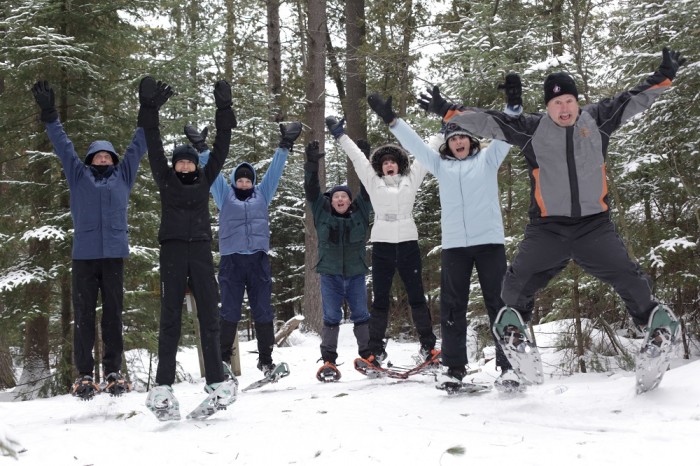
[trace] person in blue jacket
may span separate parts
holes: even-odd
[[[221,256],[219,282],[221,292],[220,333],[221,354],[226,374],[233,377],[229,366],[245,293],[247,294],[256,331],[259,359],[257,367],[267,376],[276,368],[271,358],[274,344],[274,310],[271,303],[272,283],[270,263],[268,254],[270,247],[270,235],[269,206],[276,192],[290,152],[302,129],[301,123],[295,122],[285,125],[280,124],[280,141],[269,168],[257,186],[255,169],[250,163],[242,162],[230,172],[230,183],[223,174],[219,174],[210,189],[219,211],[219,249]],[[209,149],[205,142],[206,134],[188,125],[184,133],[199,152],[200,165],[205,166],[209,159]]]
[[[104,351],[101,363],[106,383],[103,388],[115,396],[130,388],[121,373],[123,342],[122,316],[123,304],[124,260],[129,254],[127,215],[129,198],[140,162],[147,151],[143,128],[137,128],[122,160],[110,141],[98,140],[91,143],[83,161],[78,155],[73,144],[64,130],[55,107],[55,93],[47,81],[38,81],[31,90],[41,111],[41,119],[45,124],[48,136],[61,162],[70,192],[70,207],[74,230],[72,254],[72,297],[74,316],[73,355],[78,376],[70,390],[74,396],[89,400],[100,388],[93,380],[96,307],[99,294],[102,301],[101,333],[104,344]]]
[[[444,140],[437,150],[425,143],[403,119],[397,117],[392,108],[390,96],[385,102],[377,93],[368,97],[370,107],[381,117],[398,140],[415,159],[437,178],[439,184],[442,238],[440,306],[442,342],[442,363],[448,370],[439,378],[438,388],[449,389],[459,386],[466,373],[467,355],[466,347],[468,298],[472,271],[476,267],[485,305],[492,323],[503,304],[500,296],[502,280],[507,267],[504,243],[504,233],[498,193],[497,173],[510,148],[509,144],[496,140],[483,150],[480,141],[460,125],[445,125]],[[511,380],[511,366],[498,342],[495,338],[498,365],[503,372],[496,385],[518,384],[517,379]],[[522,110],[522,99],[509,99],[507,111],[518,115]]]

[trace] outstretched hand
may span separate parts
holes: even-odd
[[[139,87],[139,99],[141,106],[158,109],[174,94],[174,90],[168,84],[161,81],[156,81],[150,76],[146,76],[141,81]]]
[[[436,84],[432,89],[426,89],[429,94],[421,93],[417,101],[419,106],[425,111],[436,114],[442,118],[447,114],[451,106],[442,96],[440,92],[439,88]]]
[[[215,101],[217,109],[224,109],[232,106],[232,93],[230,84],[225,80],[220,80],[216,82],[214,89],[214,93]]]
[[[301,133],[302,131],[302,124],[299,122],[293,122],[286,125],[280,123],[279,127],[281,132],[279,147],[289,149],[287,150],[292,151],[294,143]]]
[[[510,73],[506,75],[504,83],[498,85],[498,89],[504,91],[506,96],[506,101],[508,106],[514,108],[522,106],[522,84],[519,75],[515,73]]]
[[[664,47],[662,53],[662,62],[658,69],[659,72],[667,78],[671,80],[675,79],[678,69],[686,63],[686,58],[681,56],[680,52]]]
[[[50,122],[54,121],[59,117],[55,107],[55,94],[48,81],[44,80],[45,81],[37,81],[32,89],[32,93],[37,104],[41,110],[41,121],[46,122]]]
[[[344,128],[345,121],[345,117],[339,120],[334,116],[330,116],[325,119],[326,126],[331,134],[336,140],[340,138],[345,133]]]
[[[392,123],[396,118],[396,114],[393,110],[392,105],[392,96],[389,96],[385,101],[380,95],[380,94],[376,92],[371,94],[368,98],[368,103],[370,107],[387,125]]]
[[[189,141],[197,151],[201,153],[208,149],[208,145],[206,143],[206,139],[208,135],[208,127],[205,127],[200,133],[194,126],[190,125],[186,125],[184,128],[184,133]]]
[[[316,163],[325,156],[326,153],[320,152],[319,143],[318,139],[308,143],[305,150],[306,158],[308,162]]]

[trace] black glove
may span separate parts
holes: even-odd
[[[686,63],[687,59],[681,56],[680,52],[664,47],[662,53],[662,62],[657,71],[670,80],[674,80],[679,68]]]
[[[396,115],[392,108],[392,96],[389,96],[385,102],[378,93],[372,93],[368,98],[368,103],[371,108],[377,115],[381,117],[386,124],[390,124],[392,122],[396,119]]]
[[[330,116],[325,119],[325,123],[328,129],[331,134],[336,140],[340,138],[343,134],[345,134],[344,130],[345,116],[340,120],[334,116]]]
[[[443,118],[451,108],[451,104],[449,103],[442,97],[438,86],[437,85],[431,90],[427,89],[428,94],[421,93],[419,98],[417,101],[419,106],[425,111],[436,114]]]
[[[294,142],[298,138],[301,133],[302,129],[302,124],[299,122],[293,122],[287,125],[279,124],[281,134],[280,138],[279,147],[287,149],[292,152]]]
[[[174,93],[173,89],[167,84],[161,81],[155,81],[151,76],[146,76],[141,80],[139,88],[139,100],[142,107],[155,108],[157,111]]]
[[[204,128],[201,133],[192,125],[186,125],[184,128],[184,133],[195,149],[200,153],[208,150],[208,145],[206,144],[206,140],[208,133],[208,127]]]
[[[514,73],[510,73],[506,75],[504,83],[498,85],[498,90],[504,90],[506,97],[507,106],[514,108],[522,105],[522,87],[521,80],[518,74]]]
[[[232,107],[232,96],[231,87],[229,83],[225,80],[221,80],[215,83],[214,92],[215,101],[217,109],[223,109]]]
[[[371,149],[370,145],[367,141],[363,139],[360,139],[355,142],[358,147],[364,154],[368,160],[370,159]]]
[[[37,81],[33,87],[32,92],[36,102],[41,110],[41,114],[40,118],[42,122],[52,122],[59,118],[55,105],[55,95],[53,90],[49,85],[48,81],[43,81]]]
[[[315,140],[309,143],[308,143],[305,150],[307,162],[316,163],[325,156],[325,153],[319,151],[319,141]]]

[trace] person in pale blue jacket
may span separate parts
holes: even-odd
[[[406,150],[414,155],[415,159],[437,178],[439,184],[442,236],[440,304],[442,343],[442,363],[448,371],[439,378],[438,388],[449,389],[458,387],[466,373],[467,355],[466,347],[467,311],[471,273],[476,267],[486,307],[492,324],[503,303],[500,296],[502,280],[507,267],[504,243],[504,233],[499,201],[497,178],[498,169],[509,152],[510,144],[495,140],[483,151],[479,140],[459,125],[445,125],[444,141],[437,150],[424,142],[404,120],[397,118],[391,107],[391,96],[385,101],[377,94],[372,94],[368,100],[371,108],[388,124],[391,131]],[[512,368],[496,339],[497,363],[504,373]],[[509,110],[518,115],[523,109],[520,105]]]
[[[245,293],[247,294],[256,331],[259,359],[257,367],[267,376],[275,369],[272,359],[272,351],[274,344],[274,311],[271,304],[272,284],[270,263],[268,255],[270,245],[269,206],[274,196],[294,142],[303,129],[300,122],[294,122],[287,125],[280,125],[281,136],[279,146],[266,173],[257,186],[254,166],[246,162],[241,163],[231,171],[229,182],[221,173],[209,189],[219,210],[219,251],[221,255],[219,281],[221,293],[220,342],[224,371],[232,377],[229,365]],[[200,133],[189,125],[185,129],[185,134],[199,152],[200,164],[204,166],[208,162],[209,151],[205,142],[206,132]]]

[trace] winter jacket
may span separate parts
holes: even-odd
[[[365,239],[367,234],[372,206],[367,192],[362,187],[358,196],[354,198],[350,207],[345,215],[337,215],[331,205],[331,199],[329,193],[321,193],[318,175],[318,162],[305,162],[305,181],[304,186],[307,200],[310,205],[318,238],[318,249],[319,257],[316,269],[318,273],[348,277],[366,273],[368,269],[365,259]]]
[[[72,258],[78,260],[128,257],[129,253],[127,215],[130,192],[134,184],[139,164],[146,151],[146,143],[143,129],[137,128],[121,162],[111,168],[103,175],[98,174],[91,166],[85,164],[78,156],[71,141],[66,134],[59,119],[46,124],[47,133],[56,153],[61,161],[70,191],[70,205],[74,230]]]
[[[370,238],[370,242],[380,242],[395,243],[418,240],[418,232],[413,216],[413,209],[417,191],[425,176],[427,171],[420,163],[414,162],[406,173],[388,176],[379,176],[372,162],[368,161],[364,154],[346,134],[337,139],[352,162],[359,178],[370,196],[375,214]],[[404,163],[408,168],[408,159]]]
[[[607,212],[609,208],[605,161],[611,133],[635,115],[647,109],[672,83],[668,79],[662,81],[652,74],[646,82],[616,96],[581,108],[575,125],[568,127],[557,126],[547,113],[524,114],[519,117],[511,117],[502,112],[466,107],[450,113],[444,117],[481,136],[503,140],[520,147],[528,165],[531,184],[531,199],[529,213],[531,220],[556,220],[564,218],[577,218]]]
[[[219,250],[221,255],[240,254],[250,254],[260,251],[267,253],[270,247],[270,229],[268,208],[278,187],[281,176],[285,167],[289,151],[284,148],[278,148],[267,171],[259,185],[255,185],[257,177],[254,167],[250,164],[245,162],[240,164],[231,171],[229,184],[223,174],[219,174],[210,190],[219,209]],[[250,197],[242,201],[238,199],[232,186],[235,185],[234,175],[237,169],[242,166],[247,166],[253,174],[253,191]],[[209,150],[200,153],[200,163],[206,166],[209,156]]]
[[[404,147],[414,155],[415,159],[436,177],[439,184],[441,211],[442,249],[474,246],[484,244],[504,244],[504,236],[497,180],[498,169],[508,153],[510,145],[500,141],[494,141],[484,150],[463,160],[441,158],[437,152],[426,144],[405,121],[399,118],[394,126],[389,128]]]
[[[159,128],[145,128],[149,160],[154,180],[159,187],[161,203],[161,222],[158,235],[158,239],[160,243],[170,240],[177,240],[189,242],[196,241],[211,241],[212,235],[209,208],[209,189],[219,174],[229,151],[231,135],[231,129],[217,129],[215,141],[206,167],[198,168],[200,175],[196,181],[190,185],[183,184],[177,176],[175,170],[169,166],[165,156]]]

